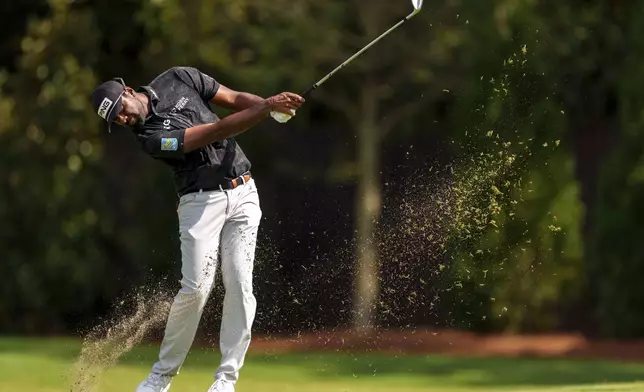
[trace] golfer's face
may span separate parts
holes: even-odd
[[[118,124],[124,126],[133,127],[137,125],[142,124],[144,121],[143,104],[132,95],[127,92],[125,92],[122,98],[122,105],[121,110],[118,115],[115,121]]]

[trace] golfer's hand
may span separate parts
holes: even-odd
[[[296,110],[301,107],[304,102],[304,98],[294,93],[288,92],[284,92],[277,95],[270,97],[266,100],[269,104],[272,111],[278,112],[290,115],[293,115]]]

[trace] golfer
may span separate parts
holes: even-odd
[[[256,185],[250,171],[251,163],[233,137],[246,131],[274,112],[292,115],[305,101],[300,95],[286,92],[265,99],[249,93],[235,91],[220,84],[212,77],[193,67],[181,66],[168,69],[146,85],[134,90],[118,78],[103,83],[94,90],[91,100],[98,115],[106,121],[110,132],[113,123],[130,128],[143,151],[172,168],[178,199],[177,209],[181,248],[181,286],[172,304],[158,358],[147,379],[140,383],[136,392],[166,392],[183,364],[190,349],[206,302],[213,287],[217,262],[221,262],[222,279],[225,290],[220,336],[221,363],[214,373],[214,382],[207,391],[233,392],[249,346],[256,307],[252,281],[257,232],[262,214]],[[210,104],[232,109],[234,113],[222,119],[212,112]]]

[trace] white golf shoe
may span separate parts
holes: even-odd
[[[208,390],[208,392],[234,392],[235,388],[233,383],[222,378],[217,378],[216,380],[211,386]]]
[[[151,373],[146,380],[140,383],[136,391],[137,392],[168,392],[172,381],[172,377]]]

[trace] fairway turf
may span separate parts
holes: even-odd
[[[436,356],[391,356],[372,354],[339,354],[318,352],[306,354],[270,355],[249,355],[236,392],[302,391],[311,392],[382,392],[394,390],[400,392],[438,391],[443,392],[477,392],[510,391],[523,392],[644,391],[644,374],[644,364],[624,364],[592,361],[566,361],[562,360],[482,358],[471,359]],[[69,339],[42,339],[0,338],[0,391],[5,392],[66,392],[70,391],[68,375],[80,349],[80,342]],[[113,391],[134,391],[137,385],[147,374],[157,354],[157,345],[138,347],[122,358],[118,365],[102,374],[96,392]],[[212,373],[218,363],[219,355],[215,350],[199,349],[190,354],[182,371],[173,384],[171,392],[205,392],[212,381]]]

